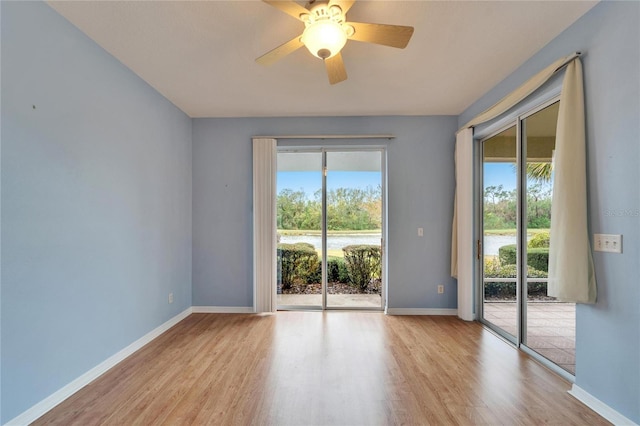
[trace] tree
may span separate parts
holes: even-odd
[[[541,183],[546,183],[551,182],[553,170],[552,162],[528,162],[526,166],[526,171],[527,179]],[[515,163],[511,166],[513,166],[514,174],[517,170],[517,167]]]
[[[381,215],[382,209],[381,186],[363,189],[355,188],[336,188],[327,192],[327,222],[329,230],[360,230],[381,229]],[[282,189],[277,197],[277,224],[279,229],[302,230],[320,229],[321,222],[322,190],[315,191],[313,199],[308,198],[303,190],[295,191],[288,189]]]
[[[484,193],[485,203],[489,205],[488,201],[490,199],[494,214],[496,211],[496,200],[498,188],[502,189],[502,185],[498,186],[500,187],[493,186],[489,186],[485,188]]]
[[[527,186],[527,226],[531,228],[548,228],[550,225],[551,203],[551,189],[549,184],[538,183]]]
[[[277,200],[277,224],[279,229],[300,229],[301,219],[304,213],[306,205],[306,198],[304,190],[294,191],[290,189],[282,189],[278,195]]]
[[[528,178],[535,181],[539,183],[544,183],[551,182],[552,174],[552,162],[537,162],[533,163],[527,163],[526,172]]]

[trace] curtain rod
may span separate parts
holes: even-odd
[[[568,65],[571,62],[575,59],[581,56],[582,52],[578,51],[576,52],[565,60],[562,64],[558,66],[554,72],[554,74],[558,72]]]
[[[355,134],[352,135],[348,134],[330,134],[328,135],[283,135],[253,136],[254,139],[262,138],[273,139],[318,139],[322,140],[329,139],[388,139],[390,140],[395,139],[395,135],[389,134],[368,134],[370,135],[360,134],[361,135]]]
[[[477,115],[461,128],[460,130],[478,125],[494,119],[503,114],[522,101],[550,79],[553,76],[577,58],[581,56],[581,52],[578,51],[566,57],[558,59],[536,74],[531,77],[524,83],[489,108]]]

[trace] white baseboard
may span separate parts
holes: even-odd
[[[238,307],[216,306],[192,306],[192,313],[243,313],[241,314],[253,313],[255,312],[253,307]]]
[[[637,424],[612,408],[575,384],[574,383],[571,389],[568,393],[607,420],[615,425],[626,426],[637,425]]]
[[[443,316],[457,316],[459,310],[455,309],[451,309],[417,308],[387,308],[386,313],[388,315],[430,315],[434,316],[438,315]]]
[[[115,366],[120,362],[162,334],[192,313],[191,307],[183,311],[118,352],[55,392],[31,407],[8,422],[4,425],[25,425],[30,424],[97,378]]]

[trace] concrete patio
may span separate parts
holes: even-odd
[[[572,374],[575,374],[575,304],[556,302],[528,302],[527,307],[527,335],[523,341],[526,345],[555,363]],[[515,302],[485,302],[484,309],[484,318],[488,321],[515,336],[517,328],[517,307]]]
[[[327,307],[356,308],[362,308],[381,309],[381,296],[377,294],[327,294]],[[277,294],[277,302],[278,306],[322,306],[322,294]]]

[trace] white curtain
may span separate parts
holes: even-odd
[[[560,58],[538,73],[531,78],[522,85],[489,108],[475,117],[462,128],[473,127],[493,119],[503,114],[523,100],[546,82],[565,64],[572,59],[577,58],[578,54],[576,53],[566,57]]]
[[[567,66],[562,86],[556,135],[550,238],[548,295],[556,298],[561,301],[580,303],[596,303],[596,283],[591,250],[588,236],[587,213],[585,132],[584,102],[582,68],[580,60],[576,59]]]
[[[255,313],[275,312],[277,307],[276,294],[276,177],[277,140],[273,139],[263,139],[255,138],[253,142],[253,227],[254,309]]]
[[[456,136],[456,196],[454,206],[452,237],[451,274],[458,279],[458,317],[465,319],[473,319],[473,303],[471,302],[473,293],[474,243],[473,226],[473,205],[466,202],[473,199],[472,173],[473,169],[472,158],[473,134],[473,127],[498,117],[514,107],[541,86],[566,64],[570,63],[579,57],[579,53],[575,53],[568,56],[560,58],[541,71],[494,105],[475,117],[459,130]],[[556,195],[554,185],[554,204]],[[571,185],[575,185],[576,181],[572,181]],[[552,228],[553,226],[553,212],[552,214]]]
[[[469,321],[474,320],[473,307],[473,259],[474,247],[473,222],[473,129],[467,127],[456,134],[455,160],[456,170],[456,186],[452,235],[451,271],[453,276],[458,279],[458,315],[461,319]]]

